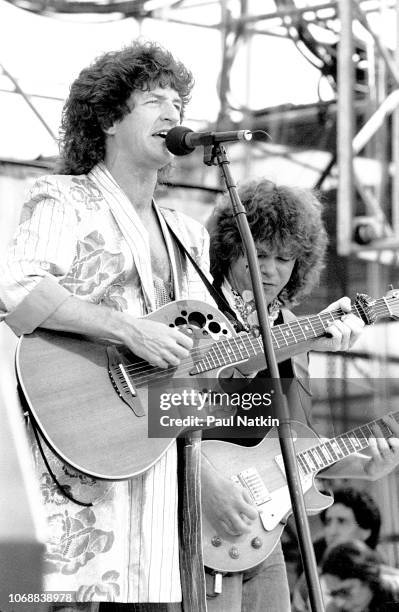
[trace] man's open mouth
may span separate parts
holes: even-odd
[[[153,136],[157,136],[162,138],[165,139],[168,132],[168,130],[161,130],[161,131],[154,133]]]

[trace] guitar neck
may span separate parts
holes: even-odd
[[[299,453],[296,455],[300,471],[305,475],[315,473],[336,463],[341,460],[367,448],[369,445],[369,439],[375,435],[372,429],[373,425],[378,425],[382,432],[383,437],[387,439],[395,434],[391,430],[381,417],[361,426],[360,426]],[[389,414],[399,423],[399,412]]]
[[[193,370],[194,374],[203,372],[227,365],[232,365],[264,354],[263,343],[261,337],[254,337],[249,334],[240,334],[236,337],[214,343],[204,357],[197,362]],[[272,328],[272,336],[273,346],[275,350],[287,348],[323,336],[330,325],[347,313],[340,308],[301,318],[294,321],[276,326]],[[357,301],[352,305],[351,312],[363,320],[367,324],[372,324],[377,319],[392,316],[392,311],[386,299],[382,298],[372,301],[363,299],[359,295]]]

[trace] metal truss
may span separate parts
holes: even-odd
[[[13,4],[38,13],[59,16],[87,11],[121,17],[148,18],[218,30],[221,34],[223,53],[218,86],[220,105],[216,128],[222,128],[231,122],[231,112],[237,110],[253,120],[251,108],[236,105],[231,97],[229,75],[240,44],[249,45],[253,35],[289,37],[297,46],[299,51],[320,70],[336,91],[336,100],[331,112],[337,115],[337,143],[331,161],[319,177],[317,188],[331,172],[338,175],[337,232],[337,248],[340,255],[360,254],[364,256],[365,251],[383,254],[388,263],[396,263],[399,240],[399,62],[371,26],[368,19],[370,14],[397,7],[395,0],[333,0],[322,2],[309,2],[298,7],[296,0],[275,0],[275,10],[255,13],[250,0],[102,0],[7,0]],[[353,160],[363,152],[381,166],[381,182],[374,187],[364,186]],[[12,84],[14,93],[21,96],[54,140],[56,136],[43,115],[35,106],[34,101],[39,95],[26,93],[12,74],[0,64],[3,73]],[[355,52],[367,53],[367,61],[374,66],[374,81],[366,70],[367,83],[358,83],[353,58]],[[309,31],[313,24],[335,33],[337,41],[336,46],[318,42]],[[362,28],[368,38],[367,49],[359,51],[353,31],[353,23]],[[204,17],[210,7],[219,9],[220,20],[210,23]],[[359,101],[362,97],[363,125],[359,126],[354,111]],[[286,112],[292,114],[292,105],[289,109],[265,109],[270,118],[275,111],[282,118]],[[186,19],[186,10],[197,8],[195,21]],[[392,142],[392,154],[380,157],[377,153],[387,149]],[[298,107],[297,116],[308,111]],[[361,214],[356,210],[361,200]],[[373,258],[379,260],[378,254]]]
[[[340,0],[339,11],[341,26],[341,36],[339,52],[338,129],[337,141],[339,184],[338,190],[337,245],[339,254],[364,253],[365,247],[355,242],[353,238],[354,224],[356,220],[354,201],[354,194],[356,189],[364,203],[367,215],[364,221],[364,233],[368,232],[367,249],[375,253],[375,260],[381,261],[378,252],[391,251],[392,257],[385,258],[387,263],[396,263],[396,252],[399,246],[399,160],[398,136],[399,98],[399,67],[392,54],[370,26],[359,2],[344,0]],[[371,50],[375,55],[376,77],[370,87],[369,117],[356,133],[355,118],[353,111],[354,95],[353,46],[353,24],[356,20],[368,32],[372,46]],[[354,168],[354,158],[363,150],[368,148],[371,153],[382,150],[386,151],[390,141],[392,145],[392,155],[385,154],[381,160],[381,185],[372,191],[362,186],[362,180]],[[391,207],[386,205],[387,190],[390,190]],[[393,114],[392,127],[387,127],[387,119]],[[389,78],[391,91],[388,91],[386,74]],[[398,20],[399,25],[399,9],[397,8]],[[387,220],[390,212],[391,221]]]
[[[396,9],[399,32],[399,4],[393,0],[331,0],[327,2],[307,2],[305,6],[297,6],[296,0],[275,0],[275,10],[264,13],[250,13],[248,1],[235,2],[220,0],[221,22],[206,26],[220,29],[223,43],[223,55],[219,87],[220,109],[216,128],[228,125],[230,110],[241,110],[245,115],[251,110],[244,107],[237,108],[231,100],[229,89],[229,74],[239,43],[248,43],[252,34],[289,37],[297,44],[299,50],[334,83],[337,97],[337,133],[336,152],[317,186],[334,170],[338,176],[337,231],[337,250],[340,255],[354,254],[384,263],[398,264],[399,238],[399,51],[396,57],[370,25],[369,16],[390,9]],[[354,161],[362,153],[380,165],[381,183],[372,187],[363,184],[362,177],[355,168]],[[362,28],[368,43],[363,52],[363,61],[373,66],[373,76],[367,68],[364,75],[368,82],[359,83],[357,78],[358,67],[354,65],[354,54],[360,53],[353,27]],[[337,47],[319,44],[312,38],[308,27],[314,24],[335,30],[337,37]],[[179,23],[188,23],[171,8],[163,12],[161,18]],[[361,126],[354,111],[361,96],[362,102]],[[391,144],[392,154],[378,154],[388,149]],[[182,1],[179,9],[193,4]],[[204,27],[202,23],[192,24]]]

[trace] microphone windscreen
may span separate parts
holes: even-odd
[[[188,146],[185,142],[185,136],[191,132],[194,132],[191,129],[183,126],[176,126],[169,131],[166,136],[165,141],[166,146],[169,151],[173,154],[177,156],[181,156],[186,155],[194,151],[194,147]]]

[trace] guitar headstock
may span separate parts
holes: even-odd
[[[355,310],[357,315],[367,324],[373,324],[378,318],[399,318],[399,290],[391,289],[384,297],[374,300],[366,294],[357,294],[353,309]]]

